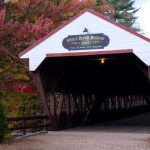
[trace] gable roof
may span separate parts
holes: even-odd
[[[29,58],[29,67],[30,71],[35,71],[38,67],[43,61],[47,57],[59,57],[80,56],[80,55],[84,56],[91,55],[101,55],[106,52],[107,54],[114,53],[126,53],[126,50],[132,50],[133,53],[147,65],[150,66],[150,39],[139,34],[126,27],[111,20],[110,19],[95,12],[93,10],[85,9],[79,13],[79,14],[67,21],[62,25],[45,36],[33,44],[28,48],[19,54],[19,58]],[[95,48],[95,44],[88,49],[88,46],[85,46],[86,42],[86,39],[82,41],[82,37],[86,38],[87,37],[91,39],[93,35],[98,37],[100,36],[105,39],[104,42],[107,40],[103,37],[107,37],[108,46],[103,47],[102,45],[105,43],[102,43]],[[65,46],[62,42],[75,39],[71,37],[76,37],[78,44],[72,49]],[[85,27],[88,29],[89,33],[84,33],[83,30]],[[80,47],[84,47],[83,49],[78,48]],[[77,45],[81,42],[81,45]],[[80,37],[80,41],[78,41]],[[97,42],[96,40],[93,41]]]
[[[74,20],[78,18],[83,14],[87,12],[88,12],[108,22],[109,23],[113,24],[113,25],[122,29],[142,39],[148,42],[150,42],[150,39],[134,31],[129,28],[127,28],[127,27],[120,24],[102,15],[101,15],[98,13],[90,9],[86,9],[82,11],[78,14],[69,20],[67,21],[62,25],[57,28],[51,32],[47,34],[47,35],[40,39],[29,47],[23,51],[19,54],[19,57],[21,57],[25,54],[31,50],[36,46],[37,46],[44,41],[60,30],[66,26],[67,25],[74,21]]]

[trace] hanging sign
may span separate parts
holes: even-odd
[[[104,47],[105,47],[109,44],[110,40],[108,36],[102,33],[97,33],[99,34],[92,34],[76,35],[69,35],[68,37],[64,38],[62,43],[63,47],[71,51],[72,50],[79,50],[94,49],[104,49]]]

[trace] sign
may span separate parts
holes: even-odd
[[[97,33],[99,34],[92,34],[76,35],[69,35],[68,37],[64,38],[62,43],[63,47],[71,51],[72,50],[79,50],[94,49],[104,49],[104,47],[105,47],[109,44],[110,40],[108,36],[102,33]]]

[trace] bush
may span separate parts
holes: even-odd
[[[7,120],[4,114],[4,110],[2,105],[0,103],[0,142],[2,142],[3,141],[5,136],[8,131],[8,125]]]

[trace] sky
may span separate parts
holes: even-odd
[[[142,30],[143,28],[144,36],[145,36],[149,38],[150,38],[150,0],[135,0],[135,6],[136,8],[140,8],[140,9],[136,14],[136,16],[138,16],[137,22],[141,28]]]

